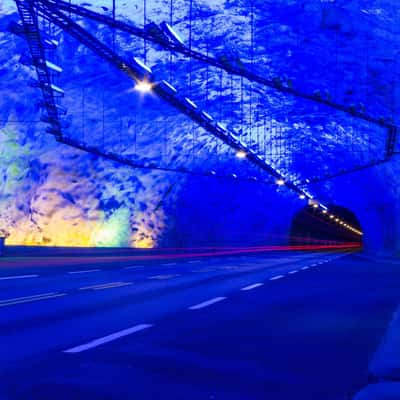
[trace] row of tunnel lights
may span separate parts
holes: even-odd
[[[363,233],[359,230],[352,226],[333,214],[330,214],[327,208],[323,205],[315,201],[311,204],[314,209],[322,208],[322,213],[327,216],[329,215],[329,219],[336,223],[342,227],[362,237]],[[236,156],[241,159],[246,158],[246,152],[242,150],[236,151]],[[299,199],[304,200],[307,198],[311,200],[314,198],[312,196],[304,193],[299,194]],[[274,182],[279,186],[285,185],[285,179],[279,178]]]
[[[322,208],[322,214],[329,215],[329,219],[336,223],[340,226],[360,236],[364,235],[362,232],[339,218],[333,214],[330,214],[327,208],[323,205],[315,201],[311,204],[314,209]],[[153,84],[145,80],[141,81],[137,81],[134,89],[142,93],[147,93],[151,92],[153,88]],[[247,155],[246,151],[240,149],[236,151],[236,157],[240,159],[246,159]],[[314,198],[310,195],[302,192],[299,196],[300,200],[305,200],[307,197],[310,201]],[[274,182],[279,186],[284,186],[286,183],[283,178],[279,178]]]
[[[329,215],[329,218],[334,222],[341,226],[341,227],[346,229],[360,236],[364,235],[363,234],[361,231],[355,228],[339,218],[333,214],[329,214],[329,213],[327,209],[323,209],[322,212],[324,214],[328,216]],[[319,207],[318,204],[313,204],[313,208],[317,208]]]

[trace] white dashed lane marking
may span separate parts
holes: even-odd
[[[103,290],[105,289],[116,288],[130,285],[133,283],[131,282],[109,282],[111,283],[100,284],[82,287],[78,289],[80,290]]]
[[[303,270],[307,270],[311,267],[306,266],[301,268]]]
[[[38,275],[30,274],[32,275],[26,275],[10,276],[0,277],[0,280],[6,280],[21,279],[32,278],[36,278],[40,276]]]
[[[127,270],[136,269],[143,268],[145,267],[140,265],[138,266],[132,266],[124,267],[123,269]]]
[[[284,275],[278,275],[270,278],[271,281],[280,279],[284,277]]]
[[[289,271],[288,274],[294,274],[298,272],[298,270],[291,270],[293,271]]]
[[[67,294],[65,293],[51,292],[49,293],[45,293],[36,295],[21,297],[8,299],[0,301],[0,307],[4,307],[14,305],[33,302],[43,300],[55,298],[64,296]]]
[[[100,269],[92,269],[90,270],[81,270],[73,271],[69,271],[68,274],[78,274],[91,273],[100,271]]]
[[[261,286],[264,284],[262,283],[256,283],[242,288],[239,290],[246,291],[251,290]]]
[[[191,310],[196,310],[204,308],[221,301],[226,299],[226,297],[217,297],[206,301],[192,306],[187,309]]]
[[[79,353],[99,346],[106,343],[116,340],[120,338],[143,330],[154,326],[150,324],[140,324],[130,328],[122,330],[106,336],[100,338],[79,346],[68,349],[63,352],[67,353]]]
[[[148,279],[151,279],[162,280],[171,279],[180,276],[180,274],[166,274],[164,275],[159,275],[149,276]]]

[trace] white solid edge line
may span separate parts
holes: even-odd
[[[283,278],[285,276],[283,275],[278,275],[270,278],[271,281]]]
[[[256,283],[242,288],[239,290],[246,291],[251,290],[261,286],[264,284],[262,283]]]
[[[216,303],[226,299],[226,297],[217,297],[206,301],[192,306],[187,309],[191,310],[196,310],[201,309]]]
[[[18,279],[31,278],[35,278],[40,276],[38,275],[33,274],[29,275],[24,275],[14,276],[10,276],[0,277],[0,280],[5,280]]]
[[[33,297],[28,299],[29,298],[22,300],[17,300],[5,302],[0,304],[0,307],[5,307],[7,306],[20,304],[33,302],[43,300],[55,298],[64,296],[67,294],[65,293],[61,293],[57,294],[54,294],[42,296]]]
[[[86,273],[97,272],[101,270],[99,269],[93,269],[89,270],[81,270],[73,271],[69,271],[68,274],[79,274]]]
[[[151,324],[140,324],[129,328],[125,329],[103,337],[94,340],[85,344],[74,347],[63,351],[63,352],[68,353],[79,353],[101,345],[131,334],[145,329],[154,326]]]

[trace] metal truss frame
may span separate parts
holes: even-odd
[[[32,58],[32,62],[38,73],[38,85],[41,89],[43,96],[43,104],[47,111],[46,122],[50,123],[51,127],[48,132],[54,134],[59,141],[92,153],[101,154],[99,148],[95,151],[94,147],[63,137],[59,111],[55,99],[55,95],[46,63],[45,52],[38,25],[38,13],[68,33],[103,59],[123,72],[136,81],[143,79],[143,70],[133,63],[126,60],[117,54],[80,26],[64,12],[91,19],[106,25],[160,45],[167,50],[177,52],[224,70],[231,74],[242,76],[250,80],[270,87],[280,92],[323,104],[385,128],[388,129],[385,158],[376,162],[326,177],[295,183],[285,180],[281,173],[252,151],[233,134],[211,119],[203,112],[195,108],[165,85],[155,83],[153,89],[156,94],[180,112],[186,115],[209,132],[237,151],[244,151],[249,161],[256,165],[276,179],[283,180],[285,185],[298,194],[304,194],[302,187],[309,183],[314,183],[363,169],[388,161],[395,152],[397,133],[397,127],[378,119],[323,98],[297,91],[293,88],[277,84],[273,80],[269,80],[254,73],[241,64],[237,65],[225,62],[185,47],[182,43],[170,40],[155,23],[146,29],[141,29],[110,17],[92,11],[80,6],[71,4],[61,0],[15,0],[17,5],[22,23],[22,30],[28,42]],[[111,157],[105,150],[102,155],[128,165],[126,157],[114,155]],[[155,82],[150,71],[145,78]],[[135,164],[136,168],[147,168],[147,166]],[[181,170],[176,172],[190,172]]]
[[[355,109],[352,107],[337,103],[327,98],[312,94],[303,92],[295,88],[261,76],[254,72],[244,64],[238,61],[236,63],[228,62],[222,60],[202,53],[187,47],[181,43],[170,39],[156,24],[149,24],[148,28],[142,29],[99,13],[87,9],[87,8],[69,3],[63,0],[39,0],[49,5],[76,15],[90,19],[116,29],[157,44],[167,50],[176,52],[210,65],[224,70],[230,74],[241,76],[249,80],[271,88],[284,94],[290,95],[324,105],[331,108],[341,111],[359,119],[364,120],[387,129],[386,157],[390,157],[394,154],[397,131],[397,127],[389,122],[385,122],[382,118],[377,118]]]

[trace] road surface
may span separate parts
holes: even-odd
[[[347,399],[368,382],[367,367],[400,300],[400,273],[397,261],[372,259],[361,253],[310,253],[289,252],[247,256],[170,259],[145,262],[132,259],[105,263],[58,261],[56,267],[43,260],[43,266],[26,260],[15,264],[5,263],[0,269],[0,399],[14,400],[113,399],[213,399],[236,400],[269,399],[278,400],[301,399]]]

